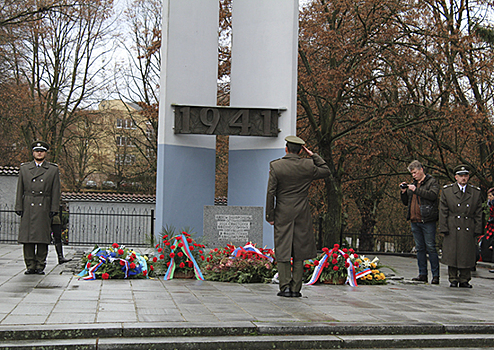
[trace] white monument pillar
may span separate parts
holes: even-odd
[[[215,106],[217,91],[219,6],[217,0],[163,0],[162,56],[158,142],[156,214],[156,234],[166,225],[173,225],[178,230],[189,227],[202,234],[203,224],[203,206],[214,204],[215,160],[215,135],[174,135],[174,111],[171,104],[181,104]]]
[[[281,131],[277,137],[254,137],[230,136],[229,169],[228,204],[240,206],[265,206],[267,184],[270,161],[284,156],[285,136],[296,134],[297,61],[298,31],[298,0],[233,0],[232,33],[232,62],[230,107],[286,107],[279,119],[279,127]],[[272,227],[264,221],[264,245],[274,247]]]

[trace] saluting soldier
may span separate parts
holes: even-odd
[[[18,242],[23,244],[23,250],[26,269],[25,274],[44,274],[44,269],[46,265],[46,259],[48,252],[48,246],[51,241],[51,219],[59,210],[61,192],[59,171],[58,166],[45,160],[49,145],[43,141],[36,141],[31,144],[34,160],[30,162],[21,164],[19,174],[17,189],[15,211],[21,218]]]
[[[279,275],[279,284],[280,292],[276,295],[286,297],[302,297],[301,292],[304,260],[313,258],[317,255],[308,196],[308,192],[310,185],[313,180],[329,177],[330,172],[329,168],[323,159],[318,155],[312,152],[304,146],[305,142],[296,136],[287,136],[284,141],[287,141],[285,149],[286,155],[282,158],[271,162],[268,183],[266,205],[266,219],[274,228],[274,234],[275,252]],[[300,158],[302,151],[306,152],[312,159]],[[293,258],[293,277],[291,269],[291,258]]]
[[[476,243],[475,236],[481,235],[483,230],[482,223],[482,211],[481,192],[479,188],[468,184],[469,178],[469,168],[465,165],[458,165],[454,170],[456,183],[451,184],[444,186],[440,200],[439,227],[439,231],[444,235],[442,261],[448,268],[450,287],[473,288],[469,283],[471,276],[471,268],[475,267],[476,259]]]

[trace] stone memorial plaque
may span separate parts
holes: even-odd
[[[243,246],[249,242],[256,243],[258,247],[262,247],[263,241],[263,207],[241,206],[204,206],[204,225],[203,229],[204,235],[204,243],[209,248],[218,248],[226,246],[226,244],[232,244],[236,246]]]

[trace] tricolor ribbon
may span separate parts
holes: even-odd
[[[349,265],[347,269],[347,278],[344,284],[348,284],[353,287],[359,286],[357,284],[357,279],[358,279],[370,273],[371,273],[371,269],[368,268],[358,273],[355,272],[355,267],[352,262],[349,256],[346,261]],[[326,253],[323,258],[319,261],[319,265],[315,268],[313,273],[309,281],[304,285],[312,285],[316,283],[322,273],[326,260],[328,259],[329,253]],[[346,255],[342,250],[338,250],[338,253],[342,256]]]
[[[260,257],[268,260],[272,263],[274,259],[262,253],[260,250],[250,243],[248,243],[243,247],[239,247],[234,250],[231,254],[232,258],[237,258],[243,253],[251,252]]]
[[[187,239],[183,233],[179,238],[174,240],[173,246],[178,247],[177,241],[181,238],[183,245],[181,249],[183,252],[192,263],[194,268],[194,272],[197,280],[204,280],[204,278],[201,271],[190,250],[188,244]],[[168,280],[173,279],[174,274],[176,267],[175,259],[173,256],[170,261],[170,264],[164,277],[164,280]],[[174,253],[177,248],[171,251]]]

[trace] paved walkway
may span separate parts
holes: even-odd
[[[450,288],[447,279],[446,267],[441,264],[441,285],[414,283],[409,280],[417,274],[416,260],[411,258],[391,256],[380,256],[381,262],[396,269],[398,277],[404,277],[384,286],[361,286],[353,288],[349,286],[317,285],[302,288],[303,298],[283,298],[275,296],[279,286],[272,284],[239,284],[189,280],[179,280],[165,281],[161,278],[149,280],[106,280],[84,281],[75,276],[63,265],[57,265],[54,250],[51,246],[45,275],[24,275],[25,270],[21,245],[0,244],[0,330],[28,326],[32,329],[62,325],[76,327],[95,325],[103,327],[118,325],[180,327],[195,325],[221,326],[262,324],[266,326],[298,325],[302,327],[319,324],[402,325],[447,325],[494,324],[494,273],[489,273],[486,267],[477,269],[471,282],[474,289]],[[78,250],[85,249],[67,246],[64,251],[69,258]]]

